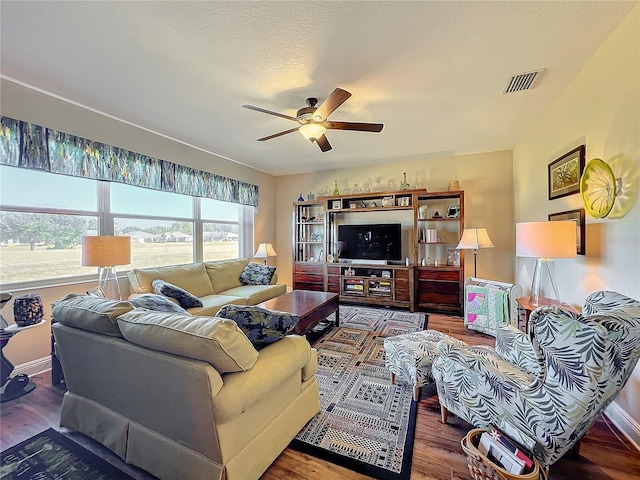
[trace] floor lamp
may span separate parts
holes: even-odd
[[[464,229],[462,237],[456,249],[474,249],[474,277],[476,277],[477,259],[477,250],[481,248],[493,248],[494,246],[489,237],[486,228],[467,228],[469,229]]]
[[[273,248],[271,243],[260,243],[257,250],[254,255],[254,259],[263,258],[265,266],[267,263],[268,257],[273,257],[278,255]]]
[[[114,266],[123,265],[127,265],[131,263],[131,236],[82,236],[82,266],[95,266],[100,267],[99,274],[99,286],[107,298],[121,299],[119,284]]]
[[[529,222],[516,224],[516,256],[537,258],[534,270],[530,293],[530,304],[539,305],[540,300],[545,298],[543,294],[543,284],[546,278],[551,285],[556,300],[560,301],[560,299],[555,272],[554,258],[571,258],[577,255],[577,236],[576,223],[572,221],[549,221],[545,222]]]

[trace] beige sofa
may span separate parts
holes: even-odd
[[[258,478],[287,446],[297,433],[319,410],[319,394],[316,380],[317,354],[304,337],[290,335],[257,351],[233,321],[228,319],[135,309],[127,302],[71,294],[53,305],[55,348],[63,368],[68,389],[63,398],[60,425],[83,433],[103,444],[126,461],[141,468],[162,479],[249,480]]]
[[[132,295],[148,293],[154,293],[152,282],[156,279],[161,279],[185,290],[199,298],[204,303],[202,307],[188,308],[188,312],[194,315],[215,315],[220,308],[226,304],[247,305],[254,305],[286,293],[286,285],[277,283],[277,274],[274,274],[270,285],[243,285],[239,279],[240,275],[249,262],[249,259],[242,259],[224,260],[176,266],[171,266],[131,270],[128,275]]]

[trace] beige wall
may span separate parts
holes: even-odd
[[[640,300],[640,205],[636,197],[639,189],[638,178],[640,170],[640,32],[640,7],[636,7],[612,34],[541,120],[514,149],[515,221],[542,221],[547,219],[547,214],[582,207],[581,196],[577,194],[551,201],[547,200],[547,164],[580,144],[586,144],[586,160],[600,158],[612,165],[617,174],[623,178],[625,190],[609,218],[597,220],[587,216],[586,256],[555,261],[561,297],[573,305],[581,305],[588,294],[597,290],[613,290]],[[640,364],[615,403],[629,416],[618,421],[629,422],[625,431],[635,431],[635,441],[640,445]],[[527,288],[533,266],[533,259],[516,259],[516,279]]]
[[[277,191],[276,197],[277,223],[276,237],[278,248],[277,266],[280,280],[291,286],[292,254],[292,204],[302,192],[305,200],[311,190],[318,197],[327,185],[332,192],[336,178],[342,192],[345,181],[352,189],[354,182],[363,185],[369,176],[375,184],[378,179],[382,180],[382,184],[387,190],[389,180],[393,181],[397,191],[404,172],[407,172],[407,180],[414,187],[416,171],[422,171],[423,185],[430,191],[447,190],[449,181],[458,178],[461,188],[465,193],[465,227],[486,227],[496,248],[481,250],[478,254],[478,275],[502,281],[513,281],[514,240],[512,231],[514,223],[512,177],[512,151],[503,151],[470,155],[402,160],[390,160],[388,164],[370,166],[365,169],[356,168],[278,177],[276,181]],[[473,254],[467,254],[466,275],[473,275]],[[385,221],[402,221],[389,212]],[[339,155],[339,146],[335,146],[334,150],[326,155]],[[375,223],[382,214],[376,213]]]
[[[255,240],[275,242],[275,178],[270,175],[152,133],[26,87],[1,79],[0,88],[0,115],[26,121],[159,158],[255,184],[259,186],[260,199],[255,221]],[[50,350],[49,327],[34,328],[23,332],[10,341],[5,350],[6,355],[16,366],[48,356]],[[94,284],[68,285],[30,290],[13,291],[14,295],[35,292],[39,293],[47,306],[46,315],[50,315],[49,303],[71,292],[81,293]],[[3,309],[3,316],[11,323],[13,319],[12,302]],[[128,284],[123,285],[123,291],[128,291]]]

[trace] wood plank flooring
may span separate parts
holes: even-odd
[[[422,391],[418,411],[411,480],[427,480],[471,479],[466,462],[466,457],[460,447],[460,440],[472,426],[450,415],[448,425],[441,424],[435,387],[427,386]],[[37,388],[26,396],[0,406],[0,449],[5,449],[50,427],[61,430],[86,447],[115,464],[138,480],[146,480],[154,478],[139,470],[127,465],[105,448],[85,436],[58,428],[58,422],[63,391],[50,385],[50,373],[46,372],[36,377]],[[579,458],[572,458],[568,455],[552,466],[551,480],[574,480],[578,479],[619,480],[640,479],[640,453],[615,428],[606,418],[601,416],[595,425],[584,438]],[[368,477],[291,449],[286,449],[262,476],[260,480],[283,480],[294,479],[323,480],[364,480]],[[465,329],[460,318],[430,313],[428,328],[441,331],[472,344],[494,345],[493,337]]]

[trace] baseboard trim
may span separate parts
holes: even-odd
[[[15,366],[14,370],[13,370],[11,375],[12,377],[19,374],[25,374],[31,377],[35,375],[39,374],[45,371],[51,370],[51,356],[48,356]]]
[[[640,425],[624,410],[617,404],[613,402],[606,408],[604,413],[607,417],[621,432],[639,452],[640,450]]]

